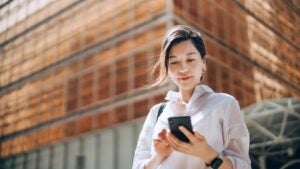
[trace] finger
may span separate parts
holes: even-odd
[[[183,152],[190,146],[189,144],[184,142],[180,140],[171,133],[169,133],[167,134],[167,138],[169,142],[169,143],[175,150]]]
[[[159,139],[153,139],[153,142],[156,143],[160,143],[162,141]]]
[[[205,137],[199,133],[195,131],[194,132],[194,136],[199,139],[201,140],[205,140]]]
[[[161,143],[166,146],[168,146],[170,144],[167,138],[166,134],[164,135],[163,136],[161,140],[160,138]]]
[[[163,133],[160,132],[158,135],[158,136],[161,140],[163,137]]]
[[[154,139],[153,142],[155,148],[160,148],[169,147],[170,145],[171,144],[166,144],[162,141],[157,139]]]
[[[166,139],[166,136],[167,132],[164,128],[161,133],[161,137],[162,139]]]
[[[175,150],[178,151],[180,150],[180,146],[178,145],[178,141],[177,143],[173,138],[170,138],[169,142],[171,147]]]
[[[183,126],[179,126],[179,130],[188,138],[190,142],[195,143],[196,141],[196,140],[193,134],[189,131]]]
[[[160,132],[164,135],[167,133],[166,129],[164,129]]]
[[[189,147],[188,147],[189,145],[188,143],[188,146],[184,145],[187,143],[181,141],[174,136],[172,138],[171,137],[169,142],[171,147],[175,150],[179,152],[186,153],[188,152]]]
[[[154,148],[155,146],[156,148],[159,144],[160,142],[161,141],[157,139],[153,139]]]
[[[169,142],[173,147],[177,146],[178,142],[176,137],[171,133],[168,133],[166,137]]]
[[[158,134],[158,136],[163,137],[165,136],[167,132],[166,129],[162,129]]]
[[[162,140],[162,135],[158,134],[156,138],[154,139],[158,140]]]

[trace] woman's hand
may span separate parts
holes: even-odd
[[[153,169],[157,168],[162,161],[170,155],[173,151],[173,149],[170,144],[166,137],[167,132],[164,128],[158,135],[156,139],[152,140],[154,141],[155,154],[151,158],[145,165],[145,169]]]
[[[189,139],[189,143],[184,142],[175,137],[173,134],[169,133],[167,134],[167,138],[171,146],[172,147],[177,151],[181,152],[194,156],[201,158],[206,164],[210,164],[211,161],[218,155],[217,152],[212,149],[207,142],[204,136],[197,132],[193,132],[195,133],[193,134],[186,129],[185,127],[181,126],[180,125],[179,130]]]
[[[157,138],[152,141],[154,141],[154,145],[155,151],[158,157],[160,157],[161,160],[165,159],[168,156],[172,153],[173,149],[170,144],[166,137],[167,132],[166,131],[164,128],[160,133],[159,133]]]

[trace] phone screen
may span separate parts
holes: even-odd
[[[172,134],[173,134],[179,139],[185,142],[189,142],[189,139],[180,131],[178,127],[181,126],[183,126],[192,133],[193,133],[193,130],[191,122],[191,117],[189,116],[178,116],[176,117],[170,117],[169,116],[168,121],[170,128]]]

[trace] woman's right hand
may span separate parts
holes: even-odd
[[[154,145],[155,151],[157,156],[162,160],[169,156],[172,153],[173,149],[170,144],[166,137],[167,133],[166,129],[163,129],[159,134],[158,132],[158,136],[157,138],[152,141],[154,141]]]
[[[173,151],[173,149],[170,144],[166,137],[167,132],[164,128],[158,135],[157,138],[153,140],[154,142],[155,153],[151,158],[146,164],[144,168],[147,169],[156,169],[164,159],[168,157]]]

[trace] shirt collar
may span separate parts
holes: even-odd
[[[199,97],[206,93],[210,93],[214,92],[211,88],[206,85],[197,85],[195,88],[195,89],[190,100],[191,102],[192,98],[194,101],[194,99]],[[181,94],[178,92],[170,90],[167,94],[165,98],[166,100],[175,102],[183,104],[188,104],[184,102],[181,97]]]

